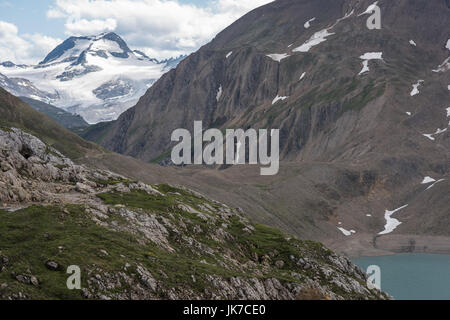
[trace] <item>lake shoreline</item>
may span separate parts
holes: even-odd
[[[381,236],[375,236],[372,234],[358,234],[339,241],[327,242],[324,243],[332,250],[351,258],[369,257],[390,256],[405,253],[435,254],[444,255],[450,255],[450,237],[440,236],[431,236],[404,234],[392,234]]]

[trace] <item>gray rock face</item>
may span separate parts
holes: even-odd
[[[57,76],[56,78],[63,82],[69,81],[75,79],[73,78],[78,78],[90,73],[101,71],[103,69],[97,66],[86,66],[85,68],[81,70],[77,69],[66,71]]]
[[[134,89],[133,88],[133,83],[125,80],[118,79],[118,80],[106,82],[92,92],[99,98],[105,100],[110,99],[127,95],[132,93]]]
[[[241,211],[208,199],[200,194],[171,186],[153,186],[127,179],[113,173],[77,165],[35,137],[16,128],[9,129],[3,128],[0,132],[0,197],[2,206],[26,211],[28,206],[35,205],[31,209],[55,210],[56,214],[45,217],[58,219],[54,223],[62,226],[73,213],[76,226],[98,226],[100,231],[90,241],[98,236],[102,239],[99,243],[93,258],[91,252],[76,252],[87,284],[80,294],[87,299],[286,299],[387,299],[386,294],[367,288],[365,275],[346,259],[336,255],[319,244],[312,245],[297,239],[288,238],[277,231],[253,225]],[[26,272],[15,273],[18,260],[3,250],[0,254],[0,272],[11,272],[11,281],[0,292],[0,298],[11,299],[33,298],[34,291],[23,295],[16,287],[17,283],[30,286],[32,290],[41,290],[47,283],[39,280],[50,275],[31,265]],[[52,233],[45,228],[45,233],[36,236],[54,242],[58,258],[65,262],[65,247],[71,247],[71,237],[66,238],[64,246],[57,246],[57,239],[52,239]],[[46,271],[55,274],[63,268],[53,257],[45,262]],[[112,245],[103,239],[103,234],[114,234]],[[271,243],[273,237],[280,238],[276,243]],[[286,256],[284,251],[291,252],[293,256]],[[141,251],[137,253],[133,251],[137,246]],[[75,207],[78,211],[70,212]],[[304,294],[311,291],[315,294]],[[52,250],[51,257],[56,253]]]
[[[58,196],[53,194],[69,189],[73,189],[73,186],[60,186],[59,183],[71,183],[73,182],[82,184],[88,180],[89,173],[87,169],[81,166],[76,165],[68,158],[64,156],[55,149],[47,145],[37,138],[17,128],[0,129],[0,203],[4,205],[7,204],[48,201],[54,200],[58,201]],[[88,192],[93,191],[89,188]]]
[[[34,109],[40,112],[45,114],[57,122],[64,127],[68,129],[76,129],[85,128],[89,126],[89,125],[80,115],[76,115],[68,112],[49,104],[45,103],[41,101],[25,97],[20,97],[20,99],[26,103]]]
[[[356,255],[385,249],[400,251],[408,250],[407,240],[421,242],[421,236],[448,237],[450,230],[442,221],[449,213],[450,132],[448,112],[450,73],[446,67],[450,52],[446,46],[449,36],[446,21],[450,20],[447,1],[407,0],[377,2],[382,9],[382,33],[366,27],[367,16],[361,15],[374,1],[368,0],[278,0],[254,10],[218,34],[216,38],[181,62],[176,69],[166,74],[151,87],[135,106],[88,138],[114,151],[148,161],[158,161],[169,154],[173,146],[170,135],[175,129],[184,128],[193,133],[193,121],[202,120],[204,129],[253,128],[280,129],[281,171],[276,180],[256,178],[243,169],[228,167],[213,174],[207,179],[185,167],[186,175],[198,179],[191,185],[202,185],[202,191],[212,196],[220,190],[228,203],[240,203],[254,219],[279,226],[290,233],[341,247],[337,249]],[[385,225],[384,212],[408,204],[407,209],[399,213],[403,223],[394,231],[399,238],[387,239],[383,246],[379,234]],[[363,64],[362,55],[373,52],[382,53],[383,60],[369,61],[370,71],[360,74]],[[333,34],[308,50],[304,50],[306,44],[326,30]],[[420,183],[426,175],[441,181],[428,192]],[[339,222],[357,233],[347,236],[338,230]],[[412,86],[420,79],[424,80],[417,95],[411,95]],[[418,251],[431,250],[427,245],[411,247]],[[286,54],[281,61],[271,58],[272,54]],[[302,24],[314,17],[315,21],[306,29]],[[238,192],[228,192],[231,180]],[[406,248],[398,242],[401,236],[406,240]],[[408,41],[413,38],[418,45],[413,47]],[[436,244],[436,252],[444,249]],[[287,99],[274,101],[277,96]]]
[[[7,131],[0,130],[0,148],[4,151],[16,155],[20,154],[25,160],[35,157],[31,160],[40,161],[57,165],[64,165],[73,166],[73,162],[69,159],[65,157],[55,149],[48,146],[40,140],[33,136],[19,129],[13,128]]]
[[[57,262],[53,261],[47,261],[45,265],[49,270],[56,271],[60,268],[60,266]]]

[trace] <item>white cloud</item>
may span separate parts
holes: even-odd
[[[113,31],[117,28],[117,23],[115,19],[109,19],[103,20],[96,20],[98,19],[90,20],[82,19],[75,21],[67,22],[65,26],[68,34],[73,35],[78,35],[97,34],[103,32],[109,31]]]
[[[0,62],[7,61],[12,61],[16,63],[24,63],[29,64],[37,62],[59,43],[61,40],[50,37],[40,34],[26,34],[20,35],[18,29],[14,24],[2,21],[0,21]]]
[[[193,5],[181,4],[173,0],[57,0],[54,6],[47,11],[47,18],[66,18],[65,29],[67,36],[96,34],[105,31],[114,31],[124,38],[131,47],[139,48],[153,57],[162,58],[194,51],[209,41],[220,31],[247,12],[259,6],[271,2],[271,0],[213,0],[208,8],[201,8]]]
[[[39,59],[43,59],[43,55],[42,54],[46,55],[52,50],[59,44],[63,41],[62,40],[57,38],[53,38],[45,35],[39,34],[25,34],[24,33],[23,38],[27,40],[33,44],[33,49],[36,54],[37,54]]]

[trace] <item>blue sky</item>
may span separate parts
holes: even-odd
[[[16,25],[22,33],[31,33],[38,32],[57,37],[63,37],[64,33],[64,21],[62,20],[58,21],[53,19],[46,19],[46,10],[55,2],[51,0],[0,0],[0,20],[12,23]]]
[[[112,30],[123,37],[132,49],[142,50],[152,57],[162,59],[192,52],[212,39],[215,35],[241,16],[253,9],[272,0],[0,0],[0,62],[10,60],[16,63],[35,63],[43,59],[45,55],[59,43],[70,36],[91,35]]]
[[[55,1],[53,0],[0,0],[0,20],[12,23],[18,27],[21,33],[32,33],[39,32],[51,36],[61,38],[65,38],[64,29],[64,19],[50,19],[46,17],[47,10],[54,5]],[[177,2],[184,4],[191,4],[200,7],[207,7],[214,1],[208,0],[180,0]]]

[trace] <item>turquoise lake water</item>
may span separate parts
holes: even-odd
[[[366,272],[368,266],[373,265],[379,266],[381,270],[381,289],[388,293],[397,300],[450,300],[450,255],[416,254],[400,254],[392,256],[372,257],[364,257],[351,260]]]

